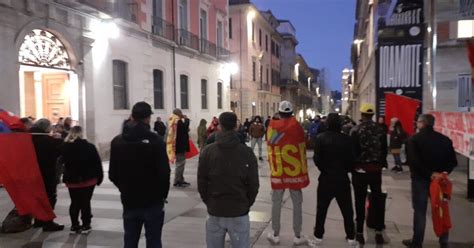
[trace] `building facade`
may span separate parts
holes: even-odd
[[[356,111],[353,107],[351,103],[352,102],[354,101],[353,93],[354,71],[354,70],[346,68],[342,71],[341,90],[342,88],[341,105],[341,114],[346,115],[352,116],[354,115]]]
[[[239,68],[239,72],[231,77],[231,102],[232,110],[242,119],[249,118],[256,115],[266,116],[274,114],[278,108],[278,104],[281,100],[280,91],[278,84],[280,76],[280,56],[281,38],[277,31],[276,33],[277,22],[276,18],[269,12],[260,12],[256,8],[250,1],[230,1],[229,35],[231,60],[237,64]]]
[[[194,133],[200,118],[210,119],[219,113],[230,109],[230,73],[228,67],[229,52],[228,27],[228,0],[134,0],[129,2],[104,0],[28,0],[24,1],[0,0],[0,56],[2,60],[0,67],[1,78],[0,107],[20,115],[51,119],[54,123],[59,117],[70,116],[80,125],[84,126],[87,138],[97,145],[103,154],[107,155],[111,139],[121,131],[122,122],[129,117],[131,106],[138,101],[147,101],[153,106],[155,115],[166,119],[176,107],[181,108],[192,120],[192,133]]]

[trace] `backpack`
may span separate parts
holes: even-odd
[[[32,217],[28,215],[22,216],[18,215],[18,213],[16,209],[12,209],[14,210],[11,210],[2,223],[1,230],[2,233],[16,233],[25,231],[31,228],[32,218]]]

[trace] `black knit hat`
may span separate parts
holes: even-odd
[[[143,102],[138,102],[133,106],[132,111],[132,115],[133,119],[137,120],[141,120],[149,117],[153,114],[151,106],[147,103],[142,101]]]
[[[236,127],[237,123],[237,117],[235,113],[231,112],[223,112],[219,117],[219,123],[221,127],[225,130],[232,130]]]

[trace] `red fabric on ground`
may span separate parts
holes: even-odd
[[[48,199],[40,170],[37,162],[31,134],[25,133],[13,133],[11,134],[0,134],[0,180],[4,186],[11,198],[20,215],[31,215],[37,219],[44,221],[52,220],[56,217],[50,204]]]

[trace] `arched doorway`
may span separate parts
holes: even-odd
[[[20,64],[19,76],[20,86],[20,103],[22,116],[31,116],[37,118],[46,118],[57,124],[59,117],[72,117],[74,120],[78,120],[79,111],[78,96],[78,81],[77,74],[72,71],[69,54],[64,45],[53,33],[40,29],[35,29],[26,35],[19,51],[19,55],[18,59]]]

